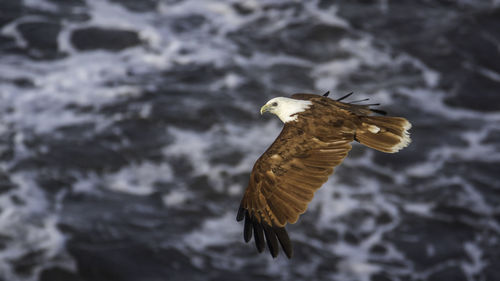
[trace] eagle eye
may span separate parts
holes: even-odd
[[[279,104],[277,102],[273,102],[272,105],[273,106],[277,106]]]

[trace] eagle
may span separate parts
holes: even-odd
[[[263,252],[266,242],[273,259],[279,255],[279,244],[288,258],[292,257],[293,251],[289,236],[285,228],[287,223],[296,223],[300,215],[306,211],[308,204],[313,198],[314,192],[326,182],[336,166],[340,164],[351,149],[351,142],[355,141],[381,152],[394,153],[409,145],[411,141],[408,130],[412,127],[408,120],[401,117],[373,116],[375,112],[385,116],[385,112],[369,107],[377,104],[355,104],[361,101],[341,102],[353,93],[348,94],[336,100],[329,98],[328,92],[323,95],[296,93],[289,97],[277,97],[270,100],[261,108],[260,113],[268,112],[276,115],[284,124],[282,131],[273,143],[255,163],[252,170],[247,188],[241,201],[236,220],[244,222],[243,236],[245,242],[249,242],[253,235],[258,253]]]

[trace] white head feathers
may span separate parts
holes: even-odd
[[[279,97],[269,100],[261,109],[261,115],[265,112],[269,112],[277,116],[285,123],[290,121],[294,121],[297,119],[297,115],[293,115],[300,112],[302,112],[309,108],[312,103],[309,101],[303,100],[299,100],[283,97]]]

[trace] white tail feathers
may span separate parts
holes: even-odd
[[[404,118],[398,117],[372,116],[361,116],[362,123],[361,126],[356,129],[356,140],[367,146],[380,151],[390,153],[394,153],[409,145],[411,141],[410,136],[408,131],[411,127],[411,123]]]

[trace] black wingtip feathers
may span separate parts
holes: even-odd
[[[373,112],[381,115],[387,115],[387,112],[382,110],[374,109],[369,109]]]
[[[274,232],[276,235],[286,255],[289,259],[292,258],[293,254],[293,250],[292,245],[290,241],[290,239],[286,230],[284,227],[273,227]]]
[[[243,219],[245,215],[246,210],[242,207],[240,206],[238,210],[237,217],[236,215],[236,220],[239,221],[243,220]]]
[[[347,98],[353,94],[353,92],[351,92],[343,96],[338,99],[337,100],[337,101],[341,101]]]
[[[258,220],[245,209],[243,208],[239,208],[237,216],[237,220],[240,221],[244,218],[244,232],[243,230],[244,241],[248,243],[252,238],[253,235],[256,247],[259,253],[263,252],[266,244],[267,244],[270,253],[273,258],[277,257],[279,253],[279,244],[288,258],[291,258],[293,254],[292,246],[287,232],[284,227],[271,226]]]
[[[263,252],[263,251],[265,247],[265,243],[264,238],[263,229],[261,224],[255,220],[253,220],[252,225],[253,223],[254,234],[254,238],[256,247],[259,253]]]
[[[248,211],[245,211],[246,215],[245,213],[244,231],[244,241],[248,243],[251,240],[252,236],[252,230],[253,228],[252,223],[250,217],[249,219]]]
[[[348,102],[349,104],[353,104],[367,101],[370,99],[368,98],[364,98],[366,99],[357,100]]]

